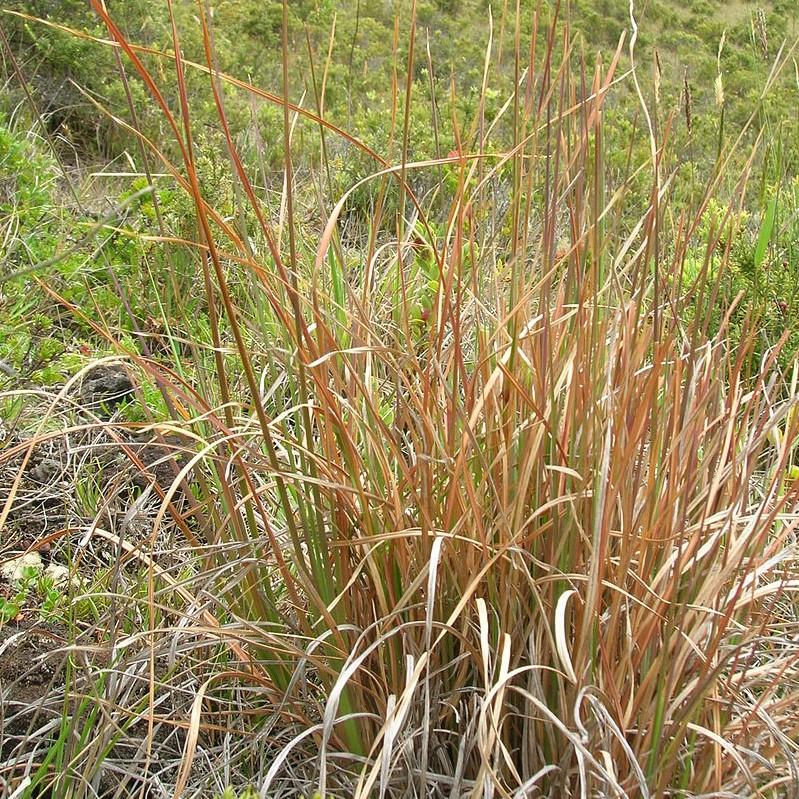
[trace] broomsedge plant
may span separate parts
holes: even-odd
[[[141,772],[154,769],[156,699],[169,685],[155,680],[156,642],[174,613],[180,652],[216,647],[194,674],[182,758],[170,777],[175,797],[203,789],[198,754],[225,743],[226,765],[267,797],[317,792],[322,796],[785,796],[799,789],[795,502],[790,459],[796,442],[796,400],[775,369],[779,344],[752,370],[756,322],[735,348],[722,331],[708,340],[705,314],[686,319],[682,265],[708,202],[720,186],[725,162],[693,207],[670,206],[681,173],[668,136],[676,119],[651,117],[637,82],[651,140],[650,162],[608,183],[603,107],[612,93],[634,81],[634,47],[591,64],[571,39],[567,23],[536,14],[532,40],[514,42],[516,90],[494,118],[452,119],[459,146],[446,158],[413,163],[408,121],[416,98],[412,80],[394,85],[397,116],[385,159],[324,118],[324,80],[314,75],[317,113],[289,101],[297,92],[284,18],[283,86],[270,93],[216,70],[211,17],[200,2],[206,64],[184,60],[176,24],[170,55],[131,43],[102,2],[92,0],[115,45],[162,111],[173,137],[166,148],[139,136],[149,158],[191,196],[196,213],[196,242],[181,245],[193,260],[210,326],[208,347],[197,342],[179,374],[154,358],[123,352],[165,395],[174,418],[160,429],[185,432],[186,464],[163,499],[149,543],[171,513],[196,571],[177,581],[143,545],[135,555],[148,571],[150,671],[149,708],[136,711],[151,727]],[[320,133],[319,175],[325,175],[330,147],[359,148],[374,159],[369,226],[357,251],[344,246],[337,229],[350,195],[329,196],[325,178],[298,184],[292,161],[292,133],[301,124]],[[251,156],[238,145],[224,109],[231,91],[282,106],[285,167],[280,209],[265,203]],[[185,73],[206,73],[234,183],[236,219],[224,218],[204,197]],[[713,305],[729,248],[718,236],[707,244],[706,265],[719,258],[722,269],[703,271],[688,291]],[[195,482],[189,511],[170,502],[189,474]],[[421,197],[413,192],[417,177],[450,175]],[[410,77],[417,54],[412,36],[397,69]],[[643,172],[651,177],[645,203],[630,188]],[[735,196],[745,197],[748,170],[739,179]],[[307,221],[308,192],[320,216]],[[488,48],[483,95],[494,56]]]

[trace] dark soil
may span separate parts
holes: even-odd
[[[18,703],[26,706],[33,705],[42,698],[44,693],[61,679],[64,655],[56,652],[67,644],[66,629],[59,625],[22,622],[5,624],[0,630],[0,681],[4,709],[8,711],[8,703]],[[8,734],[9,728],[3,725],[0,734]],[[4,720],[9,721],[7,712]]]
[[[4,795],[3,786],[13,786],[26,760],[25,753],[27,743],[34,732],[60,714],[62,707],[56,697],[59,688],[63,686],[66,654],[62,651],[67,642],[65,629],[57,625],[24,622],[7,624],[0,629],[0,796]]]
[[[91,370],[55,419],[54,434],[43,436],[33,444],[20,429],[10,429],[0,440],[0,512],[8,502],[12,485],[17,485],[0,536],[0,562],[33,548],[46,560],[69,564],[86,583],[115,563],[119,549],[105,538],[92,539],[74,565],[74,545],[93,523],[132,543],[149,538],[162,494],[170,488],[185,461],[186,439],[176,435],[162,436],[121,422],[114,411],[136,388],[125,370],[102,366]],[[66,703],[72,708],[98,689],[113,709],[119,701],[135,706],[147,688],[142,654],[133,646],[126,648],[107,683],[97,681],[108,666],[108,643],[120,633],[105,626],[66,628],[58,624],[42,623],[33,595],[17,619],[0,626],[0,799],[12,794],[26,775],[33,776],[62,729]],[[113,741],[101,770],[88,771],[78,795],[106,799],[150,795],[149,777],[142,780],[144,744],[149,733],[147,722],[138,721],[128,726],[118,741]],[[152,732],[159,754],[179,764],[183,741],[182,730],[160,721]],[[172,504],[187,513],[191,497],[184,484],[173,497]],[[164,538],[183,543],[168,515],[162,524]],[[53,799],[60,789],[46,787],[35,792],[32,799]],[[159,714],[185,716],[185,711],[160,702]],[[155,663],[158,680],[171,668],[160,654]],[[92,485],[99,499],[93,506],[80,493]],[[0,596],[13,597],[13,588],[0,577]],[[121,585],[110,592],[125,590],[125,567],[118,576]],[[44,781],[48,787],[56,776],[52,764]],[[66,670],[68,648],[77,668]],[[116,721],[128,724],[127,715],[119,713]],[[196,521],[187,515],[187,521],[194,529]]]
[[[24,465],[28,443],[23,435],[12,429],[0,443],[0,510],[5,503],[11,487],[23,469],[4,528],[0,532],[0,559],[11,552],[35,548],[45,553],[53,537],[66,528],[84,526],[87,522],[75,500],[75,483],[85,479],[87,468],[103,499],[115,498],[104,511],[108,515],[121,508],[122,515],[140,493],[153,486],[156,497],[169,488],[179,473],[184,455],[185,442],[177,435],[163,437],[115,423],[113,414],[119,404],[133,395],[136,387],[123,367],[102,364],[90,370],[79,385],[74,397],[80,408],[79,415],[90,411],[95,423],[87,425],[85,430],[74,432],[74,407],[71,420],[64,418],[64,427],[72,427],[72,433],[47,437],[35,445]],[[173,502],[179,502],[187,496],[184,484],[176,493]],[[105,519],[102,526],[113,529],[113,520]],[[98,418],[109,423],[105,428],[96,423]]]
[[[65,688],[67,630],[61,625],[24,622],[6,624],[0,631],[0,797],[6,797],[20,785],[26,774],[35,773],[50,744],[60,735],[66,695],[73,697]],[[134,781],[129,790],[125,790],[125,781],[111,769],[104,769],[96,783],[96,789],[83,786],[89,792],[82,795],[110,799],[141,794],[140,785]],[[46,777],[42,786],[34,788],[34,799],[57,799],[58,791],[49,787],[50,777]],[[94,665],[107,665],[107,654],[98,648],[90,659]],[[87,689],[75,686],[77,694],[68,701],[75,702]],[[118,763],[125,763],[121,752],[115,752]],[[145,787],[144,797],[151,793]]]

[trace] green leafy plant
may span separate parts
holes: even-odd
[[[15,588],[15,592],[12,598],[8,599],[0,597],[0,622],[7,622],[15,619],[24,611],[29,610],[33,612],[43,621],[50,621],[57,618],[62,618],[68,598],[65,592],[65,586],[57,584],[53,577],[43,572],[41,568],[30,566],[25,566]]]
[[[38,578],[39,572],[34,567],[28,566],[23,569],[14,594],[12,598],[8,599],[0,597],[0,623],[8,622],[16,618],[22,611],[26,604],[28,597]]]
[[[227,787],[223,793],[218,795],[217,799],[257,799],[258,793],[253,788],[249,787],[246,788],[242,791],[237,791],[231,787]]]

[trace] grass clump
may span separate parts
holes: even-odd
[[[132,335],[95,321],[93,329],[132,363],[160,406],[143,403],[140,418],[89,421],[120,440],[132,462],[142,464],[122,431],[180,435],[182,459],[167,486],[149,474],[134,537],[129,510],[118,524],[99,512],[80,529],[80,548],[101,540],[116,547],[121,582],[103,622],[89,628],[113,651],[111,666],[84,675],[104,714],[81,707],[82,732],[36,771],[36,784],[88,795],[106,768],[129,793],[166,783],[174,795],[235,793],[252,784],[260,796],[548,795],[553,796],[779,796],[796,785],[797,694],[795,504],[796,382],[779,369],[787,334],[761,341],[755,311],[737,318],[731,296],[742,262],[731,229],[743,221],[727,196],[747,197],[756,158],[732,176],[725,171],[743,145],[725,140],[708,182],[687,192],[668,112],[652,103],[622,65],[636,70],[635,42],[592,60],[574,46],[568,20],[535,13],[524,41],[521,20],[508,18],[518,66],[511,89],[489,109],[490,47],[474,119],[451,118],[456,147],[443,157],[410,160],[415,57],[413,24],[390,99],[396,111],[385,158],[325,117],[322,93],[313,112],[289,101],[299,90],[290,70],[287,3],[283,5],[280,96],[217,72],[212,15],[197,7],[205,69],[183,58],[177,20],[171,38],[173,79],[151,65],[99,1],[93,6],[171,133],[168,148],[155,145],[131,119],[128,131],[142,142],[142,161],[171,177],[170,191],[189,199],[179,237],[155,201],[138,217],[139,264],[149,264],[166,350],[156,354],[138,323]],[[237,92],[273,103],[283,164],[282,189],[270,197],[254,151],[236,141],[225,108]],[[638,133],[648,146],[638,167],[610,152],[605,109],[617,96],[619,80],[638,105]],[[228,176],[208,186],[187,86],[203,75]],[[330,140],[372,161],[371,174],[339,194],[328,173]],[[754,281],[777,240],[773,196],[769,191],[752,249]],[[294,169],[294,137],[301,126],[318,132],[318,159],[309,177]],[[37,283],[54,300],[93,321],[43,273]],[[347,218],[347,203],[363,187],[370,189],[360,219]],[[86,744],[110,720],[119,727],[100,747]],[[186,297],[175,288],[173,262],[186,268]],[[134,752],[118,767],[123,746]]]

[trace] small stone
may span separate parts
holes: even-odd
[[[67,585],[70,581],[70,570],[65,566],[55,563],[51,563],[44,569],[44,576],[52,580],[55,586],[62,586]]]
[[[7,561],[0,565],[0,576],[13,585],[17,585],[24,579],[27,570],[32,569],[39,575],[43,570],[43,564],[41,556],[38,551],[32,551]]]
[[[99,365],[91,369],[83,378],[80,390],[80,400],[86,406],[102,417],[115,409],[121,403],[129,399],[134,394],[134,386],[126,371],[121,366],[113,365]]]
[[[47,484],[52,483],[61,472],[61,466],[59,462],[50,458],[45,458],[28,471],[29,476],[35,481],[42,484]]]

